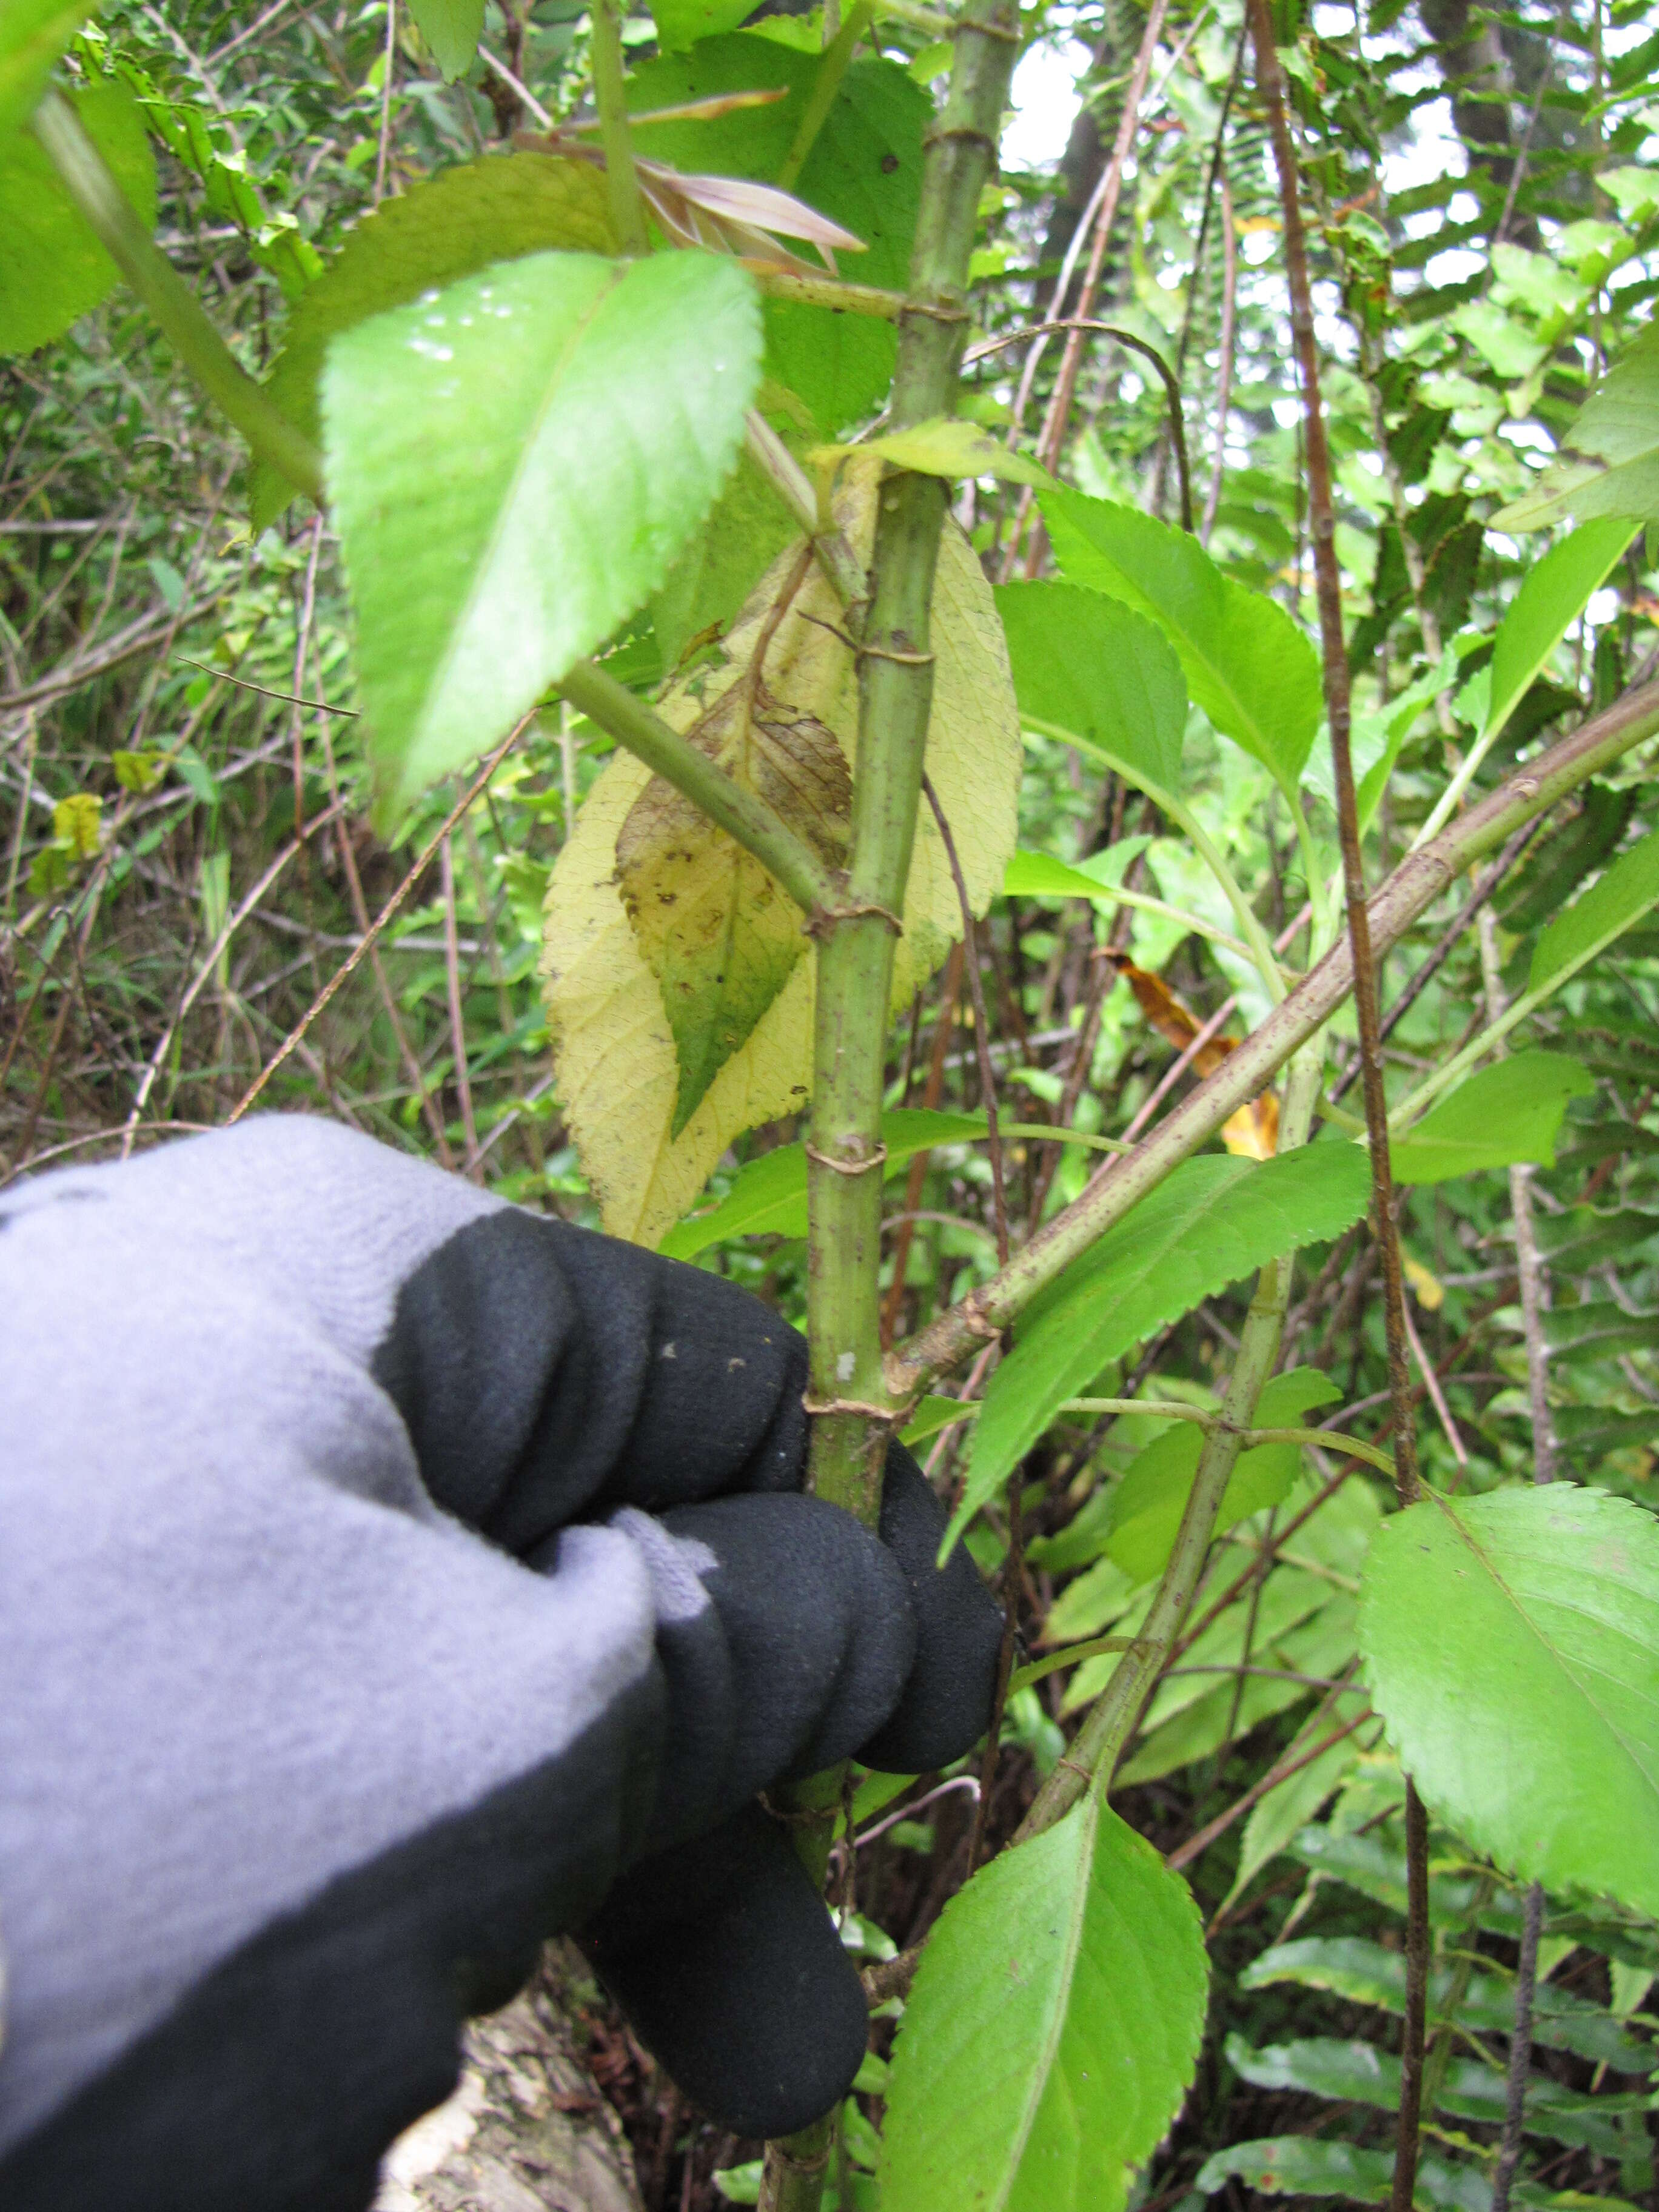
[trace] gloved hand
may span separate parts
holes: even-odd
[[[907,1454],[893,1449],[880,1542],[839,1510],[802,1494],[804,1344],[760,1304],[714,1276],[520,1211],[324,1121],[271,1118],[110,1166],[53,1174],[0,1196],[0,1929],[8,1978],[0,2069],[0,2203],[51,2212],[344,2212],[368,2203],[384,2146],[453,2086],[459,2020],[509,1998],[548,1933],[576,1929],[667,2069],[714,2118],[748,2135],[790,2130],[842,2094],[866,2046],[862,1993],[822,1905],[756,1792],[845,1756],[916,1771],[961,1755],[987,1723],[1000,1618],[963,1554],[934,1571],[941,1513]]]

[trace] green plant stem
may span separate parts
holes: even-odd
[[[644,207],[634,160],[624,88],[620,0],[595,0],[591,13],[591,64],[612,222],[621,252],[627,256],[642,257],[648,250]]]
[[[933,688],[929,613],[948,489],[937,477],[896,471],[880,485],[867,605],[859,640],[860,701],[851,860],[845,910],[819,936],[816,983],[813,1099],[808,1152],[808,1310],[811,1486],[874,1526],[894,1409],[885,1391],[880,1334],[881,1109],[895,945],[914,847]],[[990,176],[1018,37],[1017,0],[968,0],[957,30],[951,81],[943,111],[930,134],[889,418],[897,429],[951,412],[968,324],[966,290],[981,196]],[[818,2212],[827,2136],[813,2131],[768,2147],[760,2201],[766,2212]]]
[[[1216,1134],[1231,1114],[1265,1089],[1288,1058],[1338,1010],[1352,988],[1352,946],[1345,937],[1217,1069],[1153,1129],[1133,1154],[1108,1165],[1002,1269],[889,1356],[888,1381],[892,1395],[905,1404],[1017,1316],[1035,1295],[1178,1165]],[[1659,730],[1659,683],[1633,693],[1534,759],[1453,823],[1431,844],[1407,857],[1368,902],[1373,953],[1382,954],[1481,856]]]
[[[1043,1832],[1064,1816],[1091,1785],[1105,1790],[1147,1699],[1169,1657],[1197,1589],[1221,1504],[1261,1394],[1276,1363],[1290,1292],[1294,1254],[1285,1254],[1261,1270],[1218,1419],[1208,1432],[1169,1561],[1142,1626],[1066,1754],[1040,1790],[1015,1837],[1019,1843]],[[1280,1150],[1291,1150],[1306,1142],[1323,1076],[1323,1052],[1311,1045],[1295,1061],[1288,1079],[1280,1123]]]
[[[873,0],[858,0],[823,51],[793,142],[774,181],[783,191],[793,191],[838,93],[857,45],[867,29],[874,14]]]
[[[70,197],[191,374],[255,453],[320,505],[324,497],[322,455],[308,439],[274,405],[262,388],[242,369],[191,291],[160,250],[68,101],[49,89],[35,111],[32,127]]]
[[[896,471],[880,488],[870,592],[859,658],[860,701],[848,911],[819,939],[809,1192],[808,1306],[814,1488],[874,1523],[890,1419],[879,1340],[880,1109],[895,939],[914,843],[933,683],[928,612],[948,491],[937,477]],[[968,320],[964,301],[980,195],[989,176],[1018,33],[1013,0],[971,0],[958,28],[951,90],[930,139],[889,421],[897,429],[950,412]]]
[[[764,866],[811,920],[828,915],[837,910],[839,893],[831,874],[765,800],[740,785],[604,669],[584,659],[568,671],[558,687],[570,703],[685,795]]]
[[[1347,1456],[1359,1458],[1392,1477],[1395,1471],[1392,1457],[1378,1447],[1326,1430],[1292,1425],[1245,1429],[1238,1437],[1241,1446],[1247,1449],[1267,1443],[1285,1443],[1320,1449],[1339,1449]],[[1112,1414],[1137,1414],[1181,1420],[1212,1431],[1228,1426],[1226,1415],[1208,1412],[1184,1402],[1089,1397],[1066,1401],[1058,1410],[1063,1413]]]

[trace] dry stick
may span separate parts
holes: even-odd
[[[1219,348],[1220,356],[1216,399],[1215,456],[1212,473],[1199,533],[1200,544],[1207,550],[1216,521],[1224,474],[1226,430],[1235,361],[1237,331],[1237,250],[1229,173],[1224,164],[1220,174],[1224,229],[1224,282]]]
[[[343,810],[338,799],[301,830],[269,866],[227,920],[180,998],[178,1006],[151,1054],[139,1083],[122,1134],[119,1158],[127,1158],[152,1088],[172,1043],[199,994],[210,980],[235,933],[268,890],[305,847],[307,840],[336,819]]]
[[[907,1172],[904,1211],[892,1257],[892,1275],[882,1318],[883,1350],[890,1348],[902,1304],[914,1228],[930,1153],[923,1151],[913,1156]],[[945,1059],[953,1029],[963,958],[963,945],[960,940],[952,946],[942,983],[923,1097],[924,1109],[937,1109],[942,1092]]]
[[[992,1173],[995,1233],[1000,1267],[1006,1265],[1010,1251],[1001,1144],[999,1132],[997,1091],[989,1049],[989,1030],[977,945],[976,926],[953,836],[930,777],[924,771],[921,783],[938,825],[957,892],[967,957],[966,965],[975,1018],[976,1055],[981,1094],[988,1122],[988,1148]]]
[[[287,1060],[299,1048],[307,1033],[404,906],[447,837],[483,791],[507,755],[534,719],[534,710],[524,716],[487,758],[358,945],[315,999],[228,1117],[228,1125],[235,1123],[249,1110]]]
[[[1098,210],[1090,258],[1079,301],[1079,319],[1091,317],[1110,235],[1115,224],[1124,167],[1138,130],[1139,113],[1167,8],[1167,0],[1152,0],[1141,45],[1135,59],[1110,160],[1097,191]],[[1038,459],[1051,470],[1064,439],[1080,366],[1086,333],[1078,329],[1069,336],[1038,445]],[[1033,498],[1028,486],[1021,495],[1000,578],[1005,583],[1012,577]]]
[[[480,1181],[478,1139],[471,1089],[459,971],[459,934],[452,836],[445,835],[439,848],[441,893],[444,907],[444,935],[447,996],[456,1089],[461,1115],[465,1152],[465,1170],[471,1179]]]
[[[1395,1217],[1377,998],[1351,751],[1349,678],[1336,556],[1331,477],[1297,174],[1268,0],[1249,0],[1258,83],[1267,110],[1280,188],[1293,337],[1301,374],[1305,463],[1327,702],[1353,974],[1376,1231],[1382,1267],[1384,1313],[1400,1503],[1407,1507],[1421,1495],[1412,1407],[1401,1258]],[[1418,2158],[1429,1947],[1426,1871],[1426,1820],[1410,1778],[1407,1780],[1407,1900],[1406,2015],[1401,2055],[1401,2090],[1391,2194],[1392,2212],[1412,2212]]]
[[[1379,1034],[1385,1041],[1446,961],[1474,918],[1481,912],[1495,890],[1543,826],[1545,817],[1541,814],[1516,832],[1488,869],[1480,876],[1467,901],[1425,960],[1413,973],[1382,1019]],[[1358,1058],[1330,1088],[1331,1103],[1339,1103],[1361,1071]]]
[[[1408,1346],[1422,1377],[1426,1392],[1460,1468],[1468,1469],[1468,1455],[1433,1365],[1425,1350],[1410,1313],[1409,1303],[1402,1304],[1402,1317]]]
[[[1133,1150],[1104,1166],[1077,1199],[1049,1219],[1001,1269],[894,1351],[886,1364],[889,1391],[905,1406],[935,1376],[958,1364],[1021,1312],[1032,1297],[1219,1129],[1236,1109],[1261,1091],[1290,1058],[1345,1002],[1352,987],[1353,954],[1346,933],[1267,1018]],[[1659,730],[1659,682],[1630,694],[1518,769],[1507,781],[1403,860],[1370,902],[1372,942],[1380,950],[1393,945],[1477,860]]]

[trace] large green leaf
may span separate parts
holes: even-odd
[[[905,286],[920,197],[923,133],[932,118],[929,99],[902,68],[887,60],[863,58],[848,66],[791,191],[864,242],[866,251],[847,260],[843,272],[862,283],[899,290]],[[690,53],[647,63],[629,76],[627,96],[635,113],[744,90],[781,90],[786,96],[773,104],[708,119],[641,125],[634,134],[640,152],[690,173],[716,173],[775,182],[793,149],[823,58],[751,33],[702,39]],[[805,403],[822,431],[832,434],[872,411],[885,393],[897,355],[892,324],[818,307],[769,301],[765,311],[768,371]]]
[[[100,304],[118,281],[116,266],[70,199],[45,151],[31,134],[21,133],[0,142],[0,356],[27,353],[61,337],[80,317]],[[110,81],[68,94],[82,122],[147,226],[156,218],[156,174],[142,112],[125,86]]]
[[[1570,514],[1582,520],[1617,515],[1644,522],[1659,514],[1659,321],[1650,321],[1612,368],[1580,412],[1535,489],[1493,516],[1493,526],[1508,532],[1542,527]]]
[[[1542,991],[1611,942],[1659,901],[1659,831],[1654,831],[1619,857],[1590,888],[1544,930],[1534,951],[1528,978],[1528,991]]]
[[[1118,600],[1070,584],[1035,582],[1004,586],[996,592],[1018,703],[1026,726],[1066,737],[1110,758],[1131,780],[1177,795],[1181,788],[1182,745],[1187,714],[1187,689],[1175,653],[1158,628]]]
[[[1638,526],[1626,517],[1589,521],[1556,545],[1528,572],[1499,627],[1491,662],[1489,702],[1483,732],[1487,738],[1500,731],[1552,652],[1629,544]]]
[[[465,73],[471,64],[484,26],[484,0],[409,0],[410,10],[447,82],[453,82]]]
[[[591,255],[551,252],[502,264],[352,328],[334,341],[323,384],[328,483],[359,621],[359,671],[384,820],[435,778],[465,765],[502,733],[574,659],[600,641],[659,585],[674,551],[708,508],[735,458],[759,372],[760,325],[750,282],[730,259],[685,252],[623,265]]]
[[[1520,1162],[1553,1165],[1555,1140],[1570,1097],[1593,1094],[1595,1082],[1577,1061],[1565,1055],[1539,1051],[1519,1054],[1478,1071],[1389,1147],[1393,1175],[1400,1182],[1427,1184]]]
[[[1262,762],[1286,791],[1294,793],[1320,725],[1323,708],[1318,659],[1310,641],[1274,601],[1227,577],[1191,536],[1133,509],[1065,489],[1040,495],[1056,559],[1068,580],[1109,594],[1160,623],[1176,649],[1194,698],[1218,730]]]
[[[1081,1392],[1108,1363],[1157,1328],[1277,1255],[1338,1234],[1363,1213],[1370,1194],[1367,1163],[1356,1146],[1329,1142],[1298,1149],[1259,1165],[1235,1158],[1205,1156],[1186,1162],[1034,1304],[1013,1349],[991,1377],[960,1508],[951,1524],[951,1540],[1048,1426],[1060,1403]]]
[[[10,135],[30,115],[44,90],[52,66],[83,19],[94,11],[87,0],[8,0],[0,12],[0,142]]]
[[[1121,2212],[1133,2171],[1151,2155],[1172,2123],[1193,2075],[1204,2025],[1207,1970],[1199,1918],[1186,1884],[1164,1868],[1157,1852],[1091,1794],[1052,1829],[991,1862],[950,1904],[926,1948],[893,2055],[879,2182],[884,2212]]]
[[[1178,1423],[1140,1451],[1109,1497],[1110,1510],[1105,1551],[1133,1582],[1143,1582],[1161,1572],[1170,1553],[1201,1453],[1205,1432],[1194,1423]],[[1300,1446],[1267,1443],[1240,1453],[1214,1523],[1218,1536],[1237,1522],[1282,1501],[1300,1471]],[[1252,1425],[1261,1427],[1297,1426],[1310,1410],[1340,1398],[1338,1388],[1316,1370],[1303,1368],[1271,1378],[1262,1391]]]
[[[588,164],[527,152],[492,156],[454,167],[391,200],[358,222],[320,277],[305,291],[291,312],[285,344],[271,370],[268,388],[274,403],[313,439],[320,436],[319,386],[328,346],[342,332],[368,319],[496,263],[557,247],[605,254],[614,246],[604,176]],[[256,530],[273,520],[293,496],[293,487],[267,464],[257,460],[250,476],[250,505]]]
[[[1363,1576],[1359,1639],[1373,1701],[1424,1798],[1446,1822],[1519,1878],[1605,1893],[1650,1914],[1659,1913],[1659,1523],[1639,1507],[1604,1493],[1560,1484],[1418,1504],[1383,1524]]]

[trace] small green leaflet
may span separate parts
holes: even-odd
[[[614,245],[603,175],[587,164],[526,151],[459,165],[392,199],[358,222],[321,276],[304,292],[290,313],[285,343],[267,380],[270,398],[313,441],[320,435],[319,386],[328,346],[337,336],[374,315],[417,301],[422,294],[498,263],[553,247],[607,253]],[[257,531],[275,520],[293,496],[293,487],[266,462],[256,459],[250,477],[251,519]]]
[[[27,120],[45,89],[53,64],[66,47],[82,20],[94,10],[82,0],[12,0],[0,9],[0,143]]]
[[[941,1548],[943,1553],[1040,1435],[1064,1401],[1081,1394],[1105,1366],[1160,1326],[1276,1256],[1340,1233],[1364,1212],[1369,1196],[1369,1168],[1361,1149],[1346,1143],[1320,1143],[1258,1164],[1207,1154],[1185,1162],[1035,1303],[1012,1352],[992,1376],[976,1430],[963,1497]]]
[[[1176,2117],[1194,2069],[1206,2015],[1207,1966],[1199,1918],[1186,1883],[1165,1869],[1156,1851],[1091,1793],[1053,1828],[992,1861],[951,1900],[927,1947],[893,2054],[879,2179],[883,2212],[1122,2212],[1133,2172],[1155,2150]]]
[[[484,0],[408,0],[410,12],[447,83],[453,83],[470,69],[483,28]]]
[[[1200,1455],[1206,1432],[1196,1424],[1178,1422],[1140,1451],[1111,1494],[1106,1553],[1135,1584],[1160,1574],[1169,1559]],[[1242,1452],[1229,1480],[1214,1526],[1217,1536],[1243,1518],[1279,1503],[1288,1494],[1300,1468],[1301,1448],[1294,1444],[1268,1443]],[[1341,1394],[1326,1376],[1305,1367],[1271,1378],[1261,1395],[1252,1427],[1299,1427],[1309,1410],[1336,1401]]]
[[[1565,1055],[1540,1051],[1519,1054],[1480,1069],[1431,1110],[1405,1136],[1389,1141],[1392,1176],[1401,1183],[1429,1184],[1522,1161],[1553,1166],[1555,1141],[1570,1097],[1593,1094],[1595,1081],[1576,1060]]]
[[[1471,1844],[1521,1880],[1606,1894],[1650,1916],[1659,1912],[1659,1523],[1639,1506],[1603,1492],[1559,1483],[1455,1500],[1429,1499],[1383,1522],[1363,1574],[1358,1637],[1369,1687],[1395,1747],[1431,1808]]]
[[[32,135],[21,133],[0,141],[0,356],[26,354],[59,337],[82,316],[103,301],[118,281],[116,265],[75,206],[44,149]],[[125,85],[111,80],[65,95],[147,227],[156,219],[156,175],[142,110]]]
[[[1619,857],[1577,902],[1547,927],[1534,948],[1528,979],[1528,993],[1541,991],[1612,941],[1659,901],[1659,831],[1654,831]]]
[[[1362,1720],[1368,1701],[1360,1689],[1339,1693],[1330,1710],[1309,1719],[1284,1754],[1286,1764],[1295,1769],[1257,1802],[1248,1818],[1229,1899],[1237,1897],[1254,1878],[1310,1821],[1358,1759],[1364,1738],[1360,1731],[1340,1733]],[[1299,1767],[1295,1765],[1322,1743],[1328,1747]]]
[[[1533,490],[1496,514],[1490,526],[1507,532],[1542,527],[1571,514],[1583,522],[1598,517],[1625,516],[1643,522],[1659,515],[1659,320],[1651,320],[1616,362],[1577,416],[1556,456]]]
[[[499,738],[574,660],[602,641],[659,586],[676,550],[708,511],[735,459],[760,370],[760,324],[751,281],[729,258],[686,251],[623,265],[590,254],[545,252],[497,266],[349,329],[333,342],[324,380],[325,443],[330,490],[359,621],[358,665],[383,825],[438,777],[464,766]]]
[[[939,417],[871,440],[856,450],[877,452],[895,467],[952,479],[988,477],[1037,488],[1054,487],[1055,479],[1036,462],[1009,448],[987,429],[959,417]],[[831,447],[817,449],[811,457],[817,462],[832,461],[852,448]]]
[[[1175,653],[1154,623],[1102,592],[1062,583],[1035,582],[1001,586],[994,594],[1005,629],[1017,698],[1026,726],[1092,750],[1143,787],[1178,794],[1181,784],[1182,744],[1187,716],[1187,690]]]
[[[1498,632],[1490,667],[1490,694],[1481,736],[1489,739],[1500,731],[1558,643],[1627,548],[1638,526],[1624,516],[1589,521],[1550,550],[1526,576]]]
[[[1103,851],[1075,866],[1041,853],[1021,850],[1012,855],[1005,872],[1002,891],[1004,896],[1085,897],[1102,903],[1114,903],[1114,893],[1132,863],[1152,841],[1146,835],[1118,839]]]
[[[1161,624],[1178,655],[1194,698],[1218,730],[1262,762],[1289,795],[1294,795],[1323,715],[1318,659],[1310,641],[1277,603],[1225,576],[1191,536],[1134,510],[1067,489],[1044,493],[1040,501],[1058,562],[1069,580],[1108,593]]]
[[[1393,2153],[1298,2135],[1234,2144],[1213,2154],[1199,2172],[1194,2186],[1204,2194],[1216,2194],[1234,2176],[1263,2196],[1334,2197],[1351,2203],[1386,2205],[1391,2197]],[[1418,2162],[1413,2203],[1437,2212],[1490,2212],[1491,2181],[1472,2167],[1425,2155]]]

